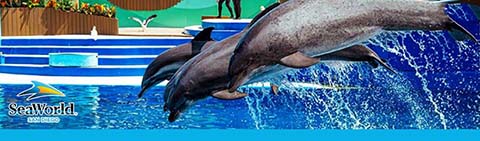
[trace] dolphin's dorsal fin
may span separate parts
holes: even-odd
[[[197,34],[191,42],[192,46],[192,54],[194,55],[199,54],[205,44],[206,43],[209,41],[213,41],[213,39],[211,37],[212,32],[214,29],[214,27],[210,27],[206,28],[202,31]]]
[[[300,52],[297,52],[295,53],[285,57],[280,60],[282,65],[289,67],[296,68],[303,68],[311,66],[318,63],[321,60],[319,59],[310,57]]]
[[[211,96],[218,99],[225,100],[234,100],[243,98],[247,96],[247,94],[236,91],[230,93],[228,90],[221,90],[223,91],[219,91],[212,94]]]

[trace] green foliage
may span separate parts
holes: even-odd
[[[82,3],[81,7],[78,3],[74,3],[74,0],[0,0],[0,7],[26,7],[30,8],[39,7],[52,8],[66,12],[75,12],[93,15],[104,16],[114,18],[116,14],[116,8],[113,6],[108,6],[104,4],[95,4],[83,3]]]
[[[42,0],[27,0],[26,5],[28,5],[26,6],[30,8],[37,7],[44,7],[45,3],[44,2],[46,1]]]
[[[74,5],[72,0],[59,0],[57,3],[57,8],[61,9],[63,11],[70,11],[72,9],[73,5]]]

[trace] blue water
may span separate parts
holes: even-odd
[[[11,129],[36,129],[40,128],[81,129],[165,129],[269,129],[480,129],[480,45],[471,41],[456,42],[445,32],[411,31],[413,32],[387,32],[373,38],[366,43],[388,61],[400,74],[394,74],[382,68],[373,69],[366,63],[329,62],[305,69],[292,71],[268,81],[280,83],[280,95],[273,95],[268,88],[252,88],[244,87],[240,89],[250,95],[246,98],[233,101],[225,101],[209,98],[199,102],[183,114],[178,121],[170,124],[167,120],[168,113],[163,112],[163,87],[155,87],[141,99],[137,99],[138,86],[75,86],[53,85],[68,96],[43,98],[33,101],[42,103],[75,102],[78,117],[61,117],[61,122],[57,124],[28,124],[25,117],[12,117],[7,115],[9,103],[26,104],[25,97],[17,97],[16,94],[30,87],[30,85],[0,85],[0,127]],[[453,7],[453,12],[467,21],[473,16]],[[309,88],[296,86],[297,82],[315,84],[326,88]],[[479,25],[478,21],[469,24]]]
[[[333,62],[298,71],[294,71],[273,80],[282,82],[280,95],[273,95],[268,88],[242,88],[242,90],[250,94],[247,98],[233,101],[224,101],[211,98],[201,101],[184,113],[178,121],[171,123],[167,122],[168,113],[163,112],[163,87],[157,87],[151,90],[144,98],[138,100],[136,96],[140,88],[133,86],[76,86],[54,85],[68,97],[55,97],[41,98],[34,101],[41,103],[76,102],[76,110],[80,114],[75,117],[61,117],[61,122],[57,124],[28,124],[25,117],[11,117],[7,115],[8,109],[8,103],[27,104],[24,97],[17,97],[16,94],[30,87],[30,85],[0,85],[0,127],[11,129],[35,129],[39,128],[82,129],[190,129],[194,128],[209,129],[356,129],[478,129],[480,125],[480,97],[479,92],[476,88],[460,90],[427,90],[416,88],[403,74],[395,75],[383,69],[372,69],[365,63],[348,64],[347,63]],[[330,87],[324,88],[307,88],[295,86],[293,82],[304,82],[315,83]],[[303,78],[292,78],[303,75],[311,76]]]

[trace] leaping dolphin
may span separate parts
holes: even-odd
[[[233,100],[245,97],[247,94],[238,91],[232,92],[228,92],[228,83],[230,79],[227,72],[231,55],[234,50],[236,45],[244,33],[240,33],[216,43],[187,62],[178,70],[169,82],[166,87],[164,95],[165,107],[164,105],[165,110],[170,110],[170,114],[168,119],[171,123],[176,120],[184,110],[192,105],[197,101],[205,98],[209,96],[224,100]],[[359,46],[350,48],[319,57],[323,61],[327,61],[331,60],[336,61],[340,60],[353,61],[367,61],[374,67],[378,66],[379,63],[387,68],[391,69],[377,54],[367,47]],[[272,76],[293,69],[279,65],[273,65],[259,69],[258,73],[249,80],[248,84],[262,81]],[[273,92],[277,93],[278,86],[275,84],[271,86]]]
[[[170,110],[169,121],[172,122],[176,120],[185,109],[189,107],[197,101],[210,96],[220,99],[231,100],[242,98],[246,96],[246,93],[236,92],[231,93],[227,91],[229,79],[227,69],[228,69],[230,57],[234,50],[240,38],[244,35],[245,31],[244,31],[222,41],[216,43],[187,62],[179,69],[166,86],[164,98],[165,103],[164,110]],[[357,46],[320,57],[322,61],[331,60],[365,61],[372,62],[374,68],[379,63],[389,68],[375,52],[364,46]],[[248,83],[258,82],[273,74],[270,72],[279,72],[276,70],[288,70],[289,68],[277,65],[266,67],[260,71],[264,73],[260,73]],[[259,15],[265,14],[278,5],[274,5],[269,7]],[[259,19],[258,16],[254,19]]]
[[[166,51],[161,54],[151,63],[150,63],[145,72],[142,81],[142,89],[138,96],[141,97],[148,89],[165,80],[170,79],[177,70],[187,61],[199,53],[203,50],[207,48],[212,44],[216,42],[211,39],[211,32],[215,28],[211,27],[205,29],[201,32],[193,39],[191,43],[182,44],[178,47],[170,49]],[[269,7],[252,19],[251,23],[245,28],[251,27],[261,17],[271,10],[275,7],[279,5],[279,3],[274,3]]]
[[[159,55],[150,63],[145,72],[143,76],[141,87],[142,89],[138,95],[141,98],[145,92],[152,87],[162,82],[162,81],[170,79],[177,70],[187,61],[194,56],[198,54],[201,50],[205,49],[204,46],[208,47],[215,42],[211,37],[211,34],[214,28],[210,27],[205,29],[197,34],[191,42],[180,45],[177,47],[172,48],[164,52]]]
[[[347,48],[358,45],[384,30],[433,30],[456,29],[462,30],[474,38],[476,36],[454,22],[445,11],[446,3],[459,2],[463,2],[473,4],[479,4],[479,1],[467,0],[463,0],[436,2],[416,0],[291,0],[276,8],[256,23],[245,35],[235,49],[234,54],[231,58],[228,71],[231,78],[229,86],[229,92],[235,92],[238,87],[244,84],[262,67],[276,64],[280,64],[288,67],[297,68],[302,68],[311,66],[321,61],[316,57]]]

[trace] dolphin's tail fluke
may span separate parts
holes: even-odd
[[[480,42],[480,23],[478,18],[474,16],[470,18],[460,18],[460,16],[456,15],[458,13],[450,11],[448,9],[445,11],[447,15],[452,23],[450,26],[450,34],[456,39],[460,39],[458,38],[458,34],[455,34],[455,30],[460,31],[468,35],[469,37],[477,42]],[[436,1],[439,3],[462,3],[471,4],[475,5],[480,6],[480,0],[444,0],[440,1]],[[475,13],[471,8],[466,5],[463,5],[462,10],[463,8],[463,12],[468,14],[475,15]],[[472,23],[478,23],[476,24],[470,24]],[[464,38],[460,36],[462,40]]]
[[[466,34],[471,38],[477,42],[480,42],[480,25],[479,20],[475,18],[473,22],[478,24],[470,24],[472,23],[456,16],[452,13],[447,13],[448,16],[451,21],[454,24],[450,25],[450,34],[456,39],[458,39],[453,32],[455,32],[455,30],[460,31]],[[471,9],[467,8],[463,10],[465,11],[464,12],[473,14],[473,12]]]

